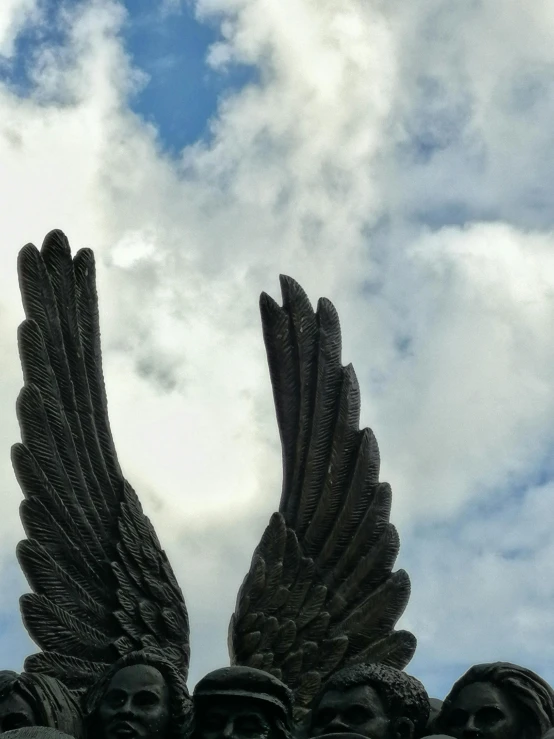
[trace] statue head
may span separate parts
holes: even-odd
[[[0,733],[29,726],[49,727],[78,738],[84,735],[82,716],[78,702],[72,693],[58,680],[50,676],[34,673],[18,673],[10,671],[0,671]]]
[[[436,730],[459,739],[538,739],[554,725],[554,694],[549,685],[531,670],[510,663],[499,662],[475,665],[456,682],[445,700],[436,722]]]
[[[96,739],[181,739],[189,727],[191,715],[191,701],[183,677],[173,664],[166,659],[162,652],[140,651],[126,655],[109,668],[88,692],[85,697],[85,717],[88,733]]]
[[[195,711],[195,739],[290,739],[292,718],[292,694],[288,687],[278,679],[270,674],[254,668],[239,666],[220,668],[208,674],[196,685],[193,696]]]
[[[426,726],[429,714],[429,700],[423,685],[416,679],[397,669],[381,664],[367,664],[363,663],[341,669],[329,678],[316,698],[312,707],[309,731],[311,737],[340,733],[352,733],[375,739],[411,739],[420,735]]]

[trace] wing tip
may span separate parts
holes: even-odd
[[[75,265],[78,266],[85,267],[90,269],[95,267],[95,257],[94,252],[91,248],[86,247],[79,249],[75,255],[74,260]]]
[[[280,274],[279,278],[283,302],[283,308],[289,308],[296,305],[301,305],[303,308],[313,310],[312,306],[306,293],[299,283],[291,277],[283,274]]]
[[[275,311],[276,309],[280,310],[280,306],[278,304],[268,293],[264,291],[260,295],[259,303],[262,314],[265,313]]]
[[[21,281],[28,267],[35,265],[41,261],[40,251],[38,249],[32,242],[27,242],[19,251],[17,258],[17,269]]]
[[[54,250],[65,253],[65,254],[70,253],[70,248],[69,241],[65,233],[60,229],[53,229],[48,232],[44,238],[41,249],[42,254],[46,251]]]

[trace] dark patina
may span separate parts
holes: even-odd
[[[13,446],[13,465],[24,496],[20,515],[27,536],[16,552],[31,589],[20,601],[24,624],[40,650],[25,661],[25,675],[0,675],[0,731],[30,724],[42,724],[81,739],[83,712],[89,739],[182,739],[194,731],[196,739],[289,739],[293,733],[356,739],[417,739],[429,732],[442,732],[459,739],[539,739],[553,725],[552,690],[532,672],[506,663],[476,666],[455,685],[436,718],[422,684],[403,672],[417,645],[411,632],[394,629],[409,600],[410,582],[404,570],[393,571],[400,540],[390,520],[391,487],[379,479],[380,453],[371,429],[359,429],[360,393],[352,365],[342,365],[340,324],[332,303],[321,298],[315,312],[302,288],[291,278],[281,277],[282,307],[264,293],[260,300],[262,324],[282,448],[283,480],[281,495],[243,581],[229,629],[230,667],[212,672],[199,682],[194,693],[195,726],[186,685],[189,661],[189,624],[185,601],[170,564],[130,482],[121,470],[110,428],[103,372],[93,252],[86,248],[73,255],[62,231],[48,233],[40,250],[29,244],[21,250],[18,266],[25,316],[18,335],[24,382],[16,407],[22,440]]]

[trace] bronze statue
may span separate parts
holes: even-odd
[[[128,654],[114,663],[89,690],[85,696],[84,705],[87,734],[97,739],[180,739],[188,734],[192,717],[192,705],[183,676],[173,664],[166,659],[164,653],[140,651]]]
[[[506,663],[476,666],[454,685],[436,718],[422,684],[403,672],[417,645],[412,634],[394,628],[409,599],[410,583],[405,571],[392,572],[400,541],[390,521],[391,488],[379,480],[379,451],[372,431],[359,429],[360,396],[354,370],[341,364],[341,336],[337,313],[330,302],[321,298],[315,312],[298,283],[282,276],[283,307],[263,293],[260,303],[263,331],[282,447],[283,483],[279,505],[261,539],[241,588],[228,632],[231,666],[212,672],[199,682],[194,693],[194,739],[291,739],[293,720],[308,727],[310,737],[353,734],[368,739],[416,739],[433,730],[460,739],[537,739],[553,730],[554,704],[552,689],[531,671]],[[23,443],[13,445],[13,465],[24,495],[20,513],[27,538],[16,551],[32,592],[21,598],[22,616],[28,632],[43,651],[27,658],[25,674],[0,673],[0,731],[22,732],[33,723],[82,739],[83,725],[77,695],[83,698],[88,737],[96,739],[181,739],[191,733],[192,704],[186,686],[189,658],[189,624],[184,598],[152,526],[120,468],[110,428],[102,366],[93,252],[81,249],[73,259],[63,232],[51,231],[39,251],[29,244],[19,254],[19,276],[26,318],[18,332],[24,384],[16,405]]]
[[[0,671],[0,733],[31,726],[38,726],[55,728],[78,739],[84,736],[83,724],[79,704],[74,695],[59,681],[46,675],[25,673],[20,674],[10,671]]]
[[[196,686],[193,695],[194,699],[195,721],[194,739],[292,739],[292,693],[287,686],[270,674],[254,668],[238,666],[232,666],[213,671],[204,677]]]
[[[458,739],[540,739],[554,724],[554,692],[548,684],[531,670],[506,662],[476,664],[456,682],[444,702],[435,724],[437,732],[442,732]]]
[[[33,592],[21,598],[21,611],[28,632],[43,651],[26,659],[26,669],[61,678],[69,688],[84,692],[114,663],[137,650],[161,650],[186,680],[189,658],[189,624],[184,599],[168,561],[134,491],[120,469],[110,429],[102,368],[93,252],[85,248],[72,257],[68,242],[61,230],[47,234],[40,252],[32,245],[25,246],[19,256],[19,277],[26,316],[18,335],[25,384],[16,405],[23,443],[13,446],[13,465],[25,497],[20,514],[28,538],[17,547],[19,560]],[[412,657],[416,641],[409,632],[393,630],[407,603],[411,586],[405,571],[392,572],[399,545],[397,533],[389,521],[391,488],[379,480],[379,451],[372,431],[359,429],[360,395],[353,367],[342,367],[340,325],[332,303],[320,299],[316,313],[299,285],[286,276],[282,280],[283,308],[265,294],[261,298],[262,323],[282,445],[284,476],[280,503],[258,545],[239,594],[229,633],[231,664],[262,669],[292,689],[295,717],[304,716],[326,678],[336,670],[360,661],[381,662],[402,669]]]
[[[339,671],[328,680],[313,704],[308,733],[312,737],[349,733],[373,739],[413,739],[420,736],[426,727],[430,710],[429,700],[424,687],[418,680],[399,670],[382,664],[359,664]]]

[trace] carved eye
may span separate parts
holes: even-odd
[[[448,724],[453,727],[460,727],[464,726],[467,720],[467,712],[457,709],[452,711],[449,717]]]
[[[476,717],[476,724],[479,726],[490,726],[502,721],[505,717],[502,711],[495,707],[484,707],[477,712]]]
[[[126,698],[125,694],[119,691],[111,691],[105,695],[103,701],[105,704],[111,708],[116,708],[124,704]]]
[[[149,691],[142,691],[136,695],[135,700],[136,704],[140,706],[153,706],[159,702],[158,696],[154,693]]]
[[[332,709],[323,709],[316,713],[315,722],[314,720],[315,725],[321,726],[325,726],[330,723],[335,718],[335,713]]]
[[[348,723],[355,724],[362,724],[374,718],[373,714],[365,708],[361,706],[354,705],[347,709],[345,713],[345,717]]]
[[[240,716],[236,719],[235,726],[236,730],[241,734],[248,736],[256,736],[263,732],[264,727],[258,717],[254,716]]]
[[[225,727],[227,720],[227,716],[223,714],[212,712],[206,716],[203,720],[203,727],[208,730],[221,730]]]

